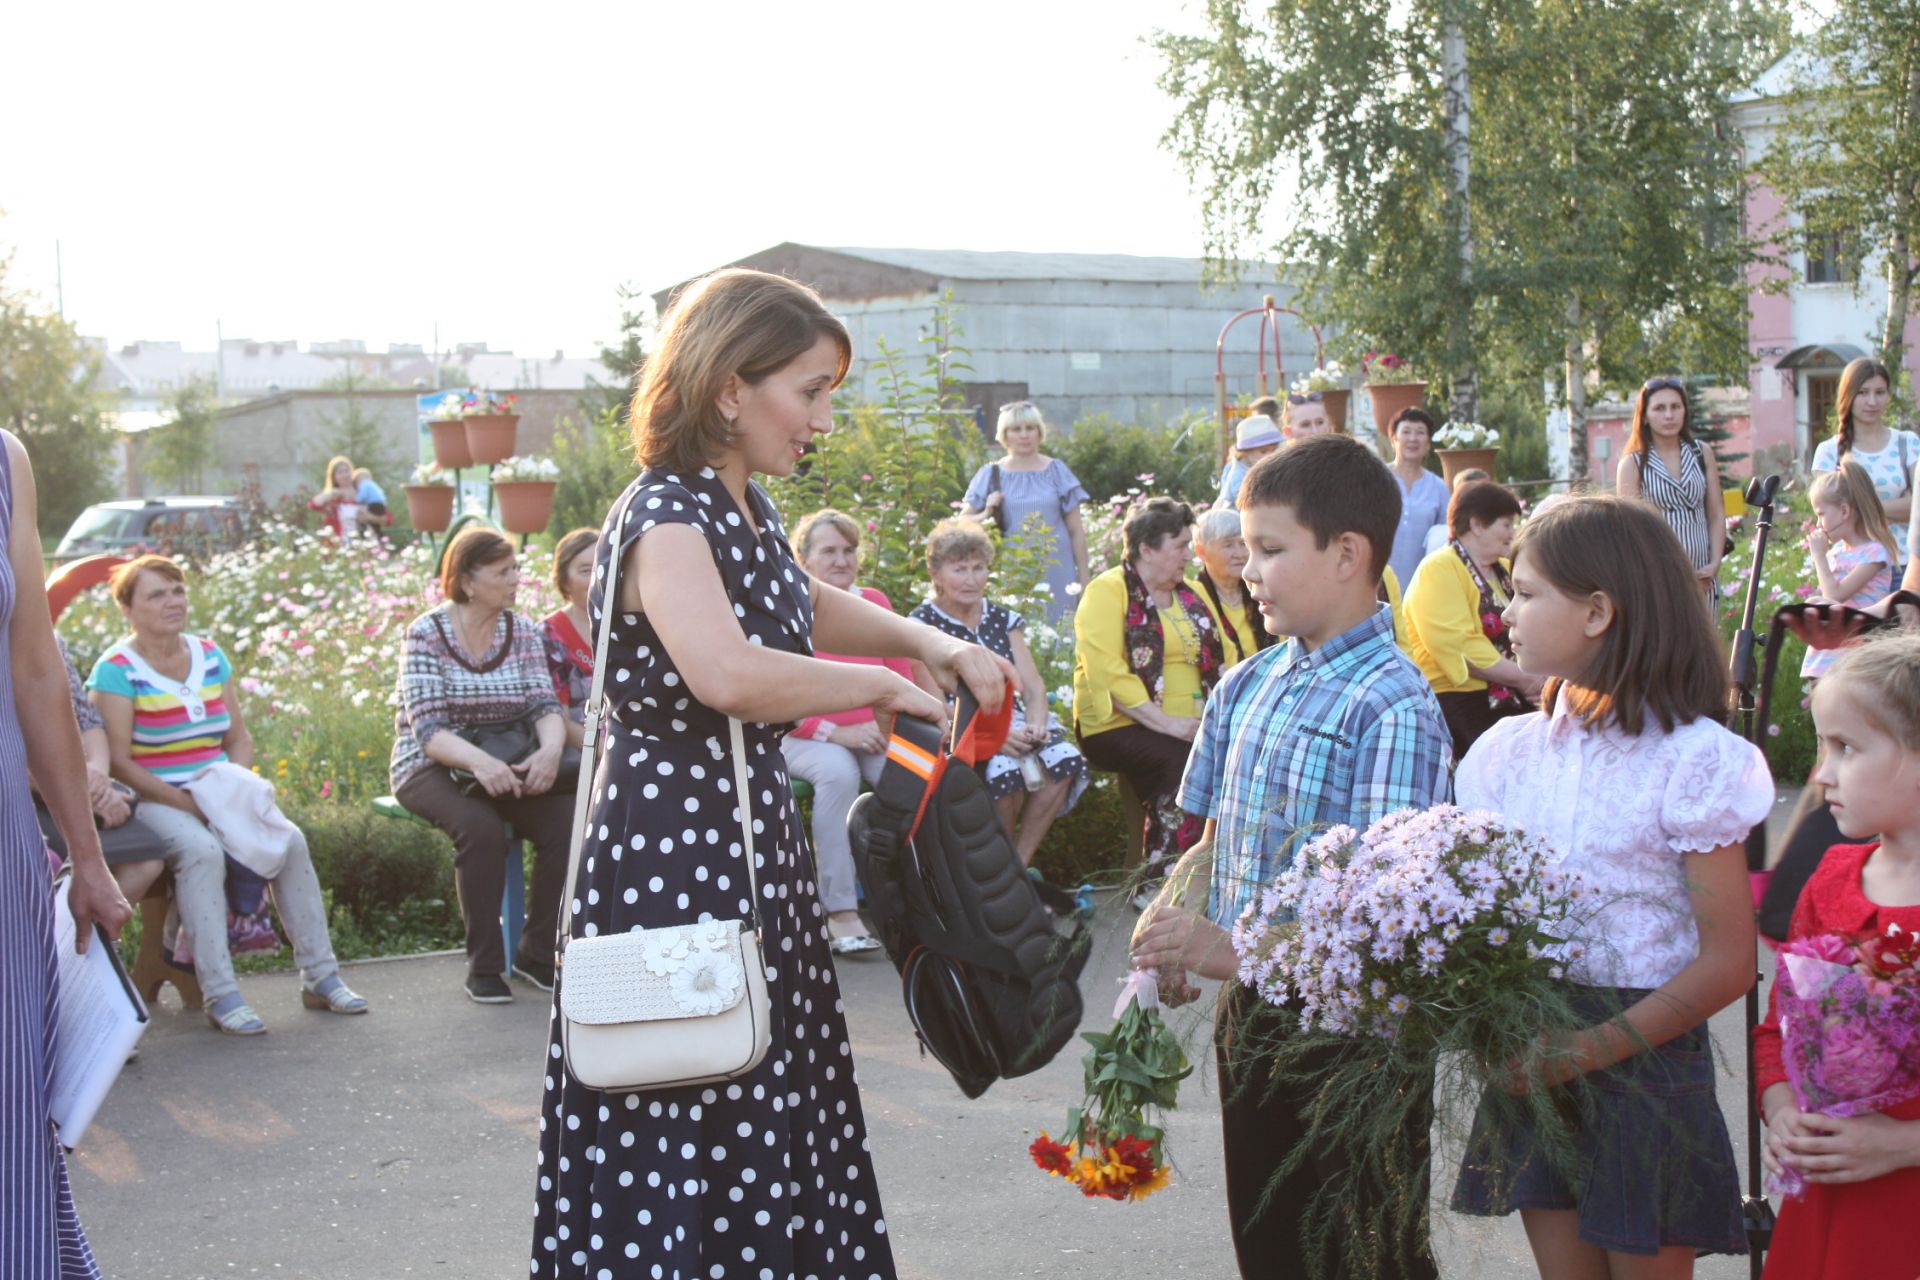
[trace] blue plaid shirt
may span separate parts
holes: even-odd
[[[1182,809],[1217,821],[1209,917],[1227,929],[1288,864],[1301,843],[1328,826],[1345,823],[1361,828],[1395,810],[1429,807],[1450,799],[1451,738],[1436,699],[1420,669],[1394,645],[1390,611],[1384,606],[1372,617],[1311,652],[1297,640],[1265,651],[1232,669],[1208,699],[1178,796]]]

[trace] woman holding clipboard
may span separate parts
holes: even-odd
[[[9,1060],[0,1065],[0,1274],[12,1280],[78,1280],[100,1276],[75,1210],[47,1101],[53,1056],[56,970],[51,894],[42,840],[28,792],[29,773],[68,845],[72,880],[68,898],[80,950],[85,949],[97,923],[115,940],[132,911],[104,863],[86,788],[86,765],[47,605],[32,472],[25,450],[12,434],[0,430],[0,1039]],[[35,726],[32,737],[23,736],[22,723]]]

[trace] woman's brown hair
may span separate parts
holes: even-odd
[[[109,580],[109,587],[112,597],[123,609],[130,606],[140,577],[145,572],[152,571],[167,581],[184,584],[186,580],[184,572],[177,563],[167,556],[156,554],[144,554],[116,567]]]
[[[1861,357],[1848,362],[1840,376],[1834,404],[1834,420],[1836,425],[1837,449],[1836,458],[1844,458],[1854,447],[1853,403],[1865,383],[1876,377],[1885,381],[1890,389],[1896,384],[1886,364],[1869,357]]]
[[[1576,600],[1600,592],[1612,601],[1613,617],[1590,668],[1575,680],[1549,680],[1542,706],[1550,711],[1563,693],[1573,714],[1591,725],[1611,717],[1624,733],[1638,735],[1652,720],[1667,732],[1702,717],[1723,723],[1729,710],[1730,682],[1718,640],[1701,598],[1697,576],[1676,535],[1653,506],[1609,495],[1567,498],[1525,523],[1515,541],[1514,562],[1527,557],[1527,570]]]
[[[441,589],[446,598],[458,604],[468,604],[469,598],[460,585],[461,578],[486,565],[513,558],[514,548],[510,540],[492,529],[471,524],[455,536],[444,552],[440,576]]]
[[[561,538],[555,549],[552,573],[552,581],[563,602],[567,596],[565,579],[568,567],[577,555],[597,545],[601,533],[598,529],[587,527],[573,529]]]
[[[1664,391],[1671,391],[1679,395],[1683,411],[1680,439],[1684,443],[1692,443],[1695,439],[1692,427],[1691,401],[1683,382],[1675,377],[1657,377],[1646,382],[1636,396],[1629,435],[1625,447],[1627,453],[1637,455],[1639,466],[1644,476],[1646,451],[1651,447],[1650,428],[1647,423],[1648,409],[1652,396]]]
[[[632,405],[633,439],[641,467],[694,471],[722,457],[735,434],[716,403],[730,376],[754,386],[808,351],[823,335],[832,339],[840,350],[835,386],[844,378],[852,359],[852,342],[845,328],[813,291],[780,275],[729,267],[691,283],[670,307],[660,330],[658,345],[643,367]]]

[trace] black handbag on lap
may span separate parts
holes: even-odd
[[[539,745],[531,714],[455,727],[453,733],[511,767],[522,765],[537,751]],[[578,748],[565,747],[551,791],[563,793],[573,790],[577,784],[581,756]],[[486,794],[473,771],[449,766],[449,775],[464,795]]]

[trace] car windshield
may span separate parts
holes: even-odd
[[[117,534],[123,526],[129,514],[128,510],[94,505],[85,510],[76,519],[63,540],[63,544],[73,544],[109,538]]]

